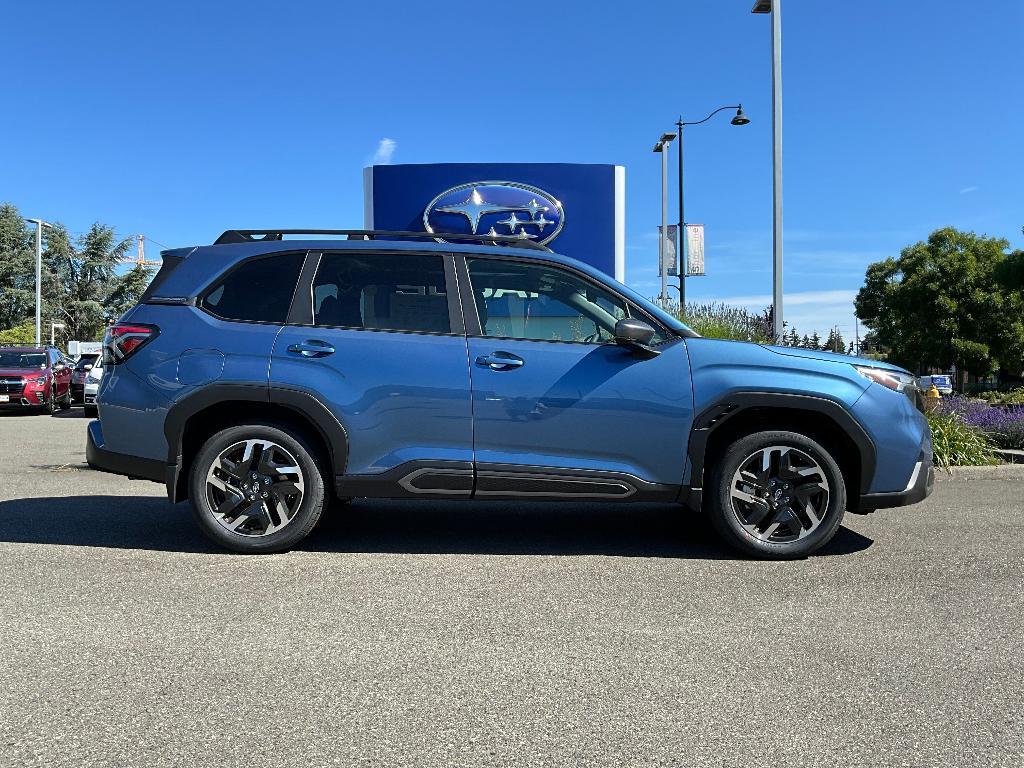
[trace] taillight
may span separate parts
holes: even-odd
[[[159,329],[155,326],[151,325],[118,323],[108,328],[103,341],[103,365],[112,365],[122,362],[146,343],[158,335]]]

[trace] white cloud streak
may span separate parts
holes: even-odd
[[[397,144],[395,140],[385,137],[380,140],[371,162],[374,165],[386,165],[391,163],[394,154],[397,148]]]

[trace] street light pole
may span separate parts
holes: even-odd
[[[662,161],[661,192],[661,219],[660,242],[661,302],[664,307],[668,300],[667,266],[666,262],[668,245],[667,239],[668,193],[668,155],[669,145],[665,142],[661,157]]]
[[[756,0],[751,13],[760,14],[770,14],[772,47],[773,147],[773,332],[777,344],[783,333],[783,241],[782,134],[781,0]]]
[[[27,218],[26,220],[35,224],[36,228],[35,242],[36,250],[35,297],[35,343],[37,346],[41,344],[41,264],[42,242],[42,229],[44,226],[50,228],[52,225],[40,219]]]
[[[680,306],[684,313],[686,297],[685,288],[685,279],[688,273],[688,258],[687,249],[688,245],[685,228],[684,207],[684,194],[683,127],[687,125],[698,125],[708,121],[715,115],[724,110],[736,108],[737,112],[730,122],[734,126],[748,125],[750,121],[743,112],[741,104],[717,108],[700,121],[685,122],[680,117],[676,124],[679,143],[678,170],[678,222],[677,235],[679,243],[677,250],[677,258],[680,300]]]
[[[674,133],[664,133],[654,147],[654,152],[661,154],[661,228],[659,234],[659,270],[661,283],[659,300],[663,306],[668,302],[667,266],[666,264],[667,248],[668,187],[668,152],[670,143],[676,138]]]
[[[685,228],[683,182],[684,175],[683,144],[683,128],[685,124],[681,115],[676,123],[679,142],[678,151],[678,217],[677,236],[678,240],[677,253],[680,311],[684,316],[686,309],[686,291],[685,280],[688,270],[687,238]]]

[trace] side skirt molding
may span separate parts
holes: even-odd
[[[565,500],[577,499],[584,500],[674,501],[680,492],[679,486],[650,483],[627,473],[498,464],[479,464],[475,472],[471,463],[454,461],[442,462],[414,461],[402,464],[386,472],[370,475],[343,475],[336,478],[336,489],[339,496],[378,498],[421,498],[430,497],[463,498]]]

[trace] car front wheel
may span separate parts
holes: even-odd
[[[204,533],[220,545],[239,553],[268,553],[284,551],[294,546],[310,533],[321,517],[325,504],[324,482],[314,452],[302,438],[282,428],[270,425],[245,425],[226,429],[210,437],[197,454],[192,464],[190,478],[190,495],[193,512]]]
[[[826,544],[840,527],[846,505],[845,485],[840,468],[830,452],[817,442],[802,434],[782,431],[765,431],[742,437],[729,446],[713,472],[709,509],[714,527],[727,543],[747,554],[769,559],[787,559],[805,556]]]

